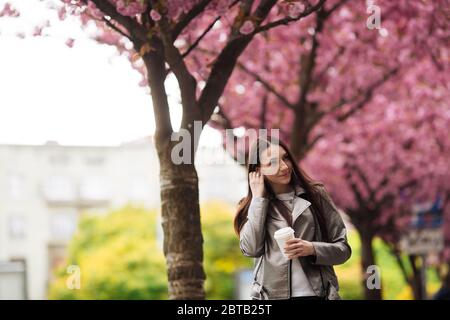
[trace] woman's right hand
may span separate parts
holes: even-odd
[[[264,178],[263,176],[259,171],[249,172],[249,181],[250,187],[252,194],[253,197],[264,197],[265,193],[264,182]]]

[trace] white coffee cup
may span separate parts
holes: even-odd
[[[285,257],[288,258],[288,256],[285,252],[284,248],[286,241],[287,241],[294,238],[294,230],[290,227],[286,227],[278,230],[274,233],[274,237],[277,242],[280,249]]]

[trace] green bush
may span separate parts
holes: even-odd
[[[77,290],[69,290],[65,284],[68,277],[65,267],[58,270],[49,291],[49,299],[167,299],[167,275],[165,261],[161,245],[156,242],[157,216],[156,211],[147,211],[141,208],[128,206],[103,216],[84,213],[79,224],[78,232],[71,241],[69,249],[68,260],[65,265],[78,265],[81,271],[81,288]],[[207,276],[205,288],[208,299],[233,299],[234,283],[234,272],[239,268],[251,267],[251,260],[243,256],[239,249],[239,244],[232,227],[233,209],[221,203],[216,202],[203,205],[201,217],[204,239],[204,265]]]
[[[237,270],[243,268],[252,268],[253,261],[247,257],[243,256],[239,248],[239,241],[233,230],[234,209],[231,207],[219,202],[211,202],[202,207],[202,224],[204,240],[205,268],[207,279],[205,285],[206,294],[208,299],[234,299],[234,275]]]
[[[67,274],[65,267],[56,272],[56,279],[52,284],[49,291],[49,298],[54,299],[167,299],[167,286],[165,260],[162,252],[156,242],[156,212],[149,212],[142,209],[129,206],[122,209],[112,212],[105,216],[97,216],[90,214],[85,214],[81,219],[78,232],[72,240],[69,249],[69,257],[66,265],[76,265],[80,267],[81,273],[81,288],[77,290],[71,290],[66,287]]]

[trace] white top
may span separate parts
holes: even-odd
[[[304,272],[299,259],[295,258],[296,259],[292,259],[291,280],[291,297],[310,296],[317,296],[313,289],[309,281]],[[284,202],[292,212],[293,210],[294,191],[289,192],[276,195],[276,197]]]

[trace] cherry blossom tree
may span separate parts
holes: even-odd
[[[293,153],[319,178],[323,180],[340,206],[349,214],[361,237],[363,276],[368,266],[376,263],[371,242],[376,234],[395,244],[398,239],[393,238],[406,223],[402,216],[409,212],[411,203],[423,198],[435,197],[438,190],[446,190],[446,164],[449,156],[442,137],[448,124],[448,104],[443,97],[448,89],[449,59],[449,5],[446,1],[424,2],[390,1],[375,1],[381,10],[381,29],[367,29],[368,8],[363,1],[341,1],[327,1],[321,10],[301,21],[299,29],[294,26],[272,30],[253,42],[238,62],[238,66],[219,102],[220,110],[213,117],[212,124],[218,129],[241,128],[279,128],[281,137],[290,143]],[[367,299],[381,299],[380,290],[368,290],[364,279],[363,283]],[[400,195],[410,191],[409,201],[399,201]],[[246,152],[246,144],[242,142],[236,152]],[[245,142],[245,138],[231,137]],[[430,149],[432,154],[421,154]],[[212,53],[210,49],[204,48],[205,52]]]
[[[361,238],[362,267],[363,275],[367,275],[366,270],[371,265],[375,265],[376,261],[371,242],[375,236],[379,236],[392,246],[406,281],[413,289],[416,297],[420,297],[418,276],[411,278],[406,273],[406,268],[400,257],[399,244],[400,236],[408,227],[413,206],[417,203],[433,201],[439,195],[446,204],[450,199],[450,173],[447,168],[450,158],[450,150],[447,128],[450,123],[450,115],[448,103],[449,82],[446,75],[434,72],[427,75],[435,66],[428,60],[419,64],[407,74],[412,87],[400,82],[382,95],[378,95],[366,108],[369,110],[347,120],[345,128],[336,128],[327,134],[308,155],[304,163],[315,176],[325,181],[336,202],[350,217]],[[375,298],[374,290],[367,290],[366,297]],[[416,269],[415,257],[410,257],[411,268]],[[447,204],[445,211],[446,216],[450,214]],[[448,248],[443,252],[448,256]],[[363,280],[366,289],[366,276]]]
[[[150,87],[156,126],[154,139],[160,163],[160,177],[164,250],[167,262],[169,286],[169,298],[174,299],[203,299],[205,274],[202,263],[203,257],[198,194],[198,179],[193,160],[199,136],[194,131],[202,128],[208,122],[241,55],[252,40],[276,27],[290,24],[309,16],[324,4],[326,0],[192,0],[188,1],[176,0],[63,0],[62,3],[50,3],[63,21],[68,16],[78,16],[84,28],[96,28],[95,39],[99,42],[117,47],[118,52],[129,57],[133,67],[140,71],[145,79],[141,84]],[[188,132],[191,163],[176,164],[172,158],[174,148],[185,136],[177,135],[171,125],[165,80],[170,73],[175,76],[179,86],[183,112],[180,133]],[[1,10],[0,17],[17,17],[21,14],[7,3]],[[214,51],[215,55],[207,54],[199,48],[200,43]],[[45,21],[42,26],[37,26],[33,35],[40,36],[43,26],[49,27]],[[67,45],[72,46],[75,40],[68,38]],[[201,123],[200,128],[194,124],[197,120]]]

